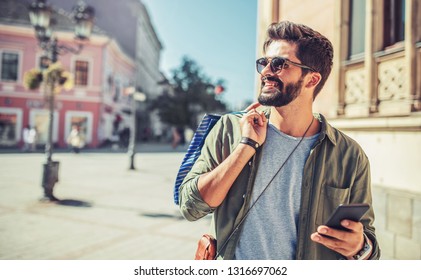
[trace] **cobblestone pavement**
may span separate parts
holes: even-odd
[[[98,153],[90,152],[74,154],[68,152],[54,153],[53,160],[59,161],[59,181],[55,186],[55,195],[63,202],[60,204],[40,201],[42,194],[42,167],[46,157],[41,153],[0,153],[0,260],[52,260],[56,259],[71,260],[193,260],[197,242],[202,233],[209,232],[210,216],[193,223],[183,219],[173,201],[173,182],[184,153],[179,152],[138,153],[135,158],[136,170],[128,170],[129,158],[126,153]]]

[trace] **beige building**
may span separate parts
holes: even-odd
[[[259,0],[257,35],[258,56],[262,56],[262,47],[266,29],[270,23],[282,20],[287,20],[305,24],[326,35],[333,43],[335,52],[333,70],[324,88],[314,103],[314,111],[324,114],[334,126],[340,129],[360,143],[366,152],[371,162],[373,197],[373,205],[376,216],[375,226],[382,253],[382,259],[421,259],[421,16],[421,0],[321,0],[315,1]],[[260,83],[256,80],[256,91]]]

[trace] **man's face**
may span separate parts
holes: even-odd
[[[270,106],[281,107],[287,105],[296,99],[300,94],[303,83],[301,68],[293,65],[286,63],[283,69],[274,73],[272,71],[269,65],[264,68],[261,73],[261,92],[258,98],[259,103],[263,105]],[[281,57],[286,58],[294,62],[301,63],[295,55],[296,46],[285,41],[276,41],[267,47],[266,57],[271,61],[271,58],[280,56]]]
[[[258,98],[260,104],[268,106],[281,107],[289,104],[299,96],[303,82],[302,78],[295,83],[291,82],[292,83],[285,84],[280,80],[275,77],[267,77],[262,80],[261,93]]]

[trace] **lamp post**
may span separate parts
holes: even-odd
[[[129,170],[133,170],[137,169],[135,167],[134,160],[136,152],[135,145],[136,147],[136,135],[137,127],[136,118],[137,106],[136,101],[143,102],[147,101],[146,100],[146,96],[144,93],[137,91],[135,87],[130,87],[126,89],[127,94],[131,97],[131,113],[132,117],[131,119],[130,136],[128,148],[129,162]]]
[[[51,20],[51,16],[54,10],[51,6],[46,3],[46,0],[37,0],[29,5],[29,15],[31,23],[35,30],[35,34],[40,47],[45,51],[50,62],[54,63],[58,61],[58,56],[69,52],[77,54],[80,53],[83,47],[82,42],[89,38],[93,27],[94,11],[92,7],[86,5],[83,1],[79,1],[72,11],[70,18],[75,22],[75,38],[78,42],[77,48],[67,45],[59,44],[57,38],[53,36],[50,24]],[[48,133],[47,142],[45,148],[46,162],[43,166],[42,185],[44,192],[43,200],[58,201],[53,192],[54,185],[58,180],[58,173],[59,161],[52,161],[53,147],[52,139],[54,116],[54,90],[61,78],[59,72],[53,70],[48,72],[48,75],[44,81],[45,85],[45,93],[48,104],[49,115],[48,122]]]

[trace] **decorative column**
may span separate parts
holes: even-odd
[[[417,76],[416,61],[416,50],[415,46],[416,38],[416,16],[414,11],[416,7],[415,0],[406,0],[405,3],[405,39],[404,43],[405,49],[405,66],[407,70],[405,78],[405,82],[407,89],[409,98],[411,99],[411,111],[416,111],[421,110],[421,101],[420,90],[417,94],[416,85]]]
[[[374,27],[373,20],[375,12],[374,8],[375,6],[374,0],[366,0],[366,11],[365,20],[366,24],[365,35],[365,54],[364,58],[365,80],[365,94],[368,99],[369,105],[368,112],[373,113],[378,111],[378,101],[376,89],[376,83],[377,77],[374,76],[375,70],[375,61],[373,56],[374,50],[373,37],[374,39]]]

